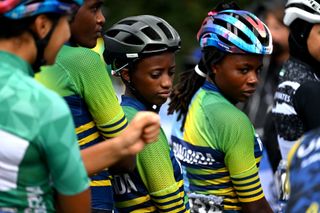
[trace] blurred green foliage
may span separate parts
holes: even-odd
[[[107,28],[119,20],[128,16],[147,14],[159,16],[167,21],[177,30],[181,37],[182,41],[182,47],[181,51],[177,56],[178,67],[182,64],[186,55],[191,53],[192,50],[198,46],[196,39],[196,34],[204,18],[210,10],[214,8],[219,3],[224,1],[219,0],[115,0],[117,1],[106,0],[104,3],[104,13],[106,16],[106,21],[105,28]],[[234,0],[241,8],[245,8],[256,1],[251,0]],[[225,1],[223,2],[231,2],[229,1]]]

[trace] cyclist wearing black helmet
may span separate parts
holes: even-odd
[[[0,212],[55,212],[55,195],[62,212],[90,212],[90,202],[89,181],[80,154],[73,131],[73,124],[68,107],[60,97],[38,84],[32,77],[34,73],[31,66],[36,69],[42,64],[53,64],[59,48],[70,38],[68,18],[82,4],[82,0],[70,0],[66,1],[52,0],[33,0],[21,1],[8,0],[0,2],[0,101],[1,105],[0,116]]]
[[[170,94],[172,87],[172,83],[175,70],[175,52],[180,49],[180,36],[173,27],[164,20],[158,17],[149,15],[139,15],[125,18],[119,21],[106,31],[104,38],[106,47],[104,53],[104,58],[107,63],[112,65],[114,75],[120,76],[126,87],[125,94],[123,95],[121,104],[129,121],[140,111],[151,111],[158,112],[162,104],[166,101]],[[184,189],[183,179],[180,166],[169,147],[164,131],[161,128],[161,133],[156,143],[149,145],[140,153],[137,156],[136,162],[137,166],[133,172],[121,175],[117,175],[113,177],[113,184],[117,209],[121,212],[189,212],[189,208],[188,203]]]

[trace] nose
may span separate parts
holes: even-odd
[[[247,83],[251,86],[255,87],[259,82],[259,80],[258,73],[254,71],[252,71],[251,73],[250,71],[247,81]]]
[[[167,73],[165,76],[164,74],[162,78],[161,79],[161,86],[164,88],[170,88],[172,87],[173,77],[168,75]]]
[[[102,26],[102,24],[103,26],[105,22],[105,18],[103,14],[101,9],[100,9],[97,14],[97,23]]]

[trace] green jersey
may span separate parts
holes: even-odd
[[[241,203],[256,201],[264,197],[258,174],[258,167],[262,154],[262,143],[255,135],[253,127],[246,115],[237,108],[223,96],[215,85],[207,81],[197,92],[194,96],[189,107],[183,131],[181,131],[181,119],[173,124],[172,138],[173,149],[177,157],[186,168],[188,179],[190,183],[190,191],[196,194],[205,195],[214,195],[223,198],[222,206],[224,210],[236,211],[241,210]]]
[[[179,213],[189,212],[188,200],[184,190],[184,186],[183,177],[180,166],[168,144],[167,138],[161,128],[161,132],[156,142],[152,144],[147,145],[144,150],[137,154],[136,162],[137,167],[133,172],[119,175],[114,175],[113,182],[117,211],[122,212],[181,212]],[[127,96],[122,96],[122,105],[126,114],[127,118],[131,121],[138,112],[147,110],[146,106],[141,102],[134,98]]]
[[[127,124],[127,120],[115,94],[112,83],[106,68],[105,64],[101,59],[99,54],[90,49],[81,47],[73,47],[65,45],[59,52],[55,65],[44,69],[36,78],[47,87],[59,93],[67,102],[71,110],[76,129],[75,129],[81,150],[101,142],[106,138],[111,138],[117,136],[123,131]],[[107,170],[104,170],[91,177],[92,208],[99,209],[110,210],[114,208],[114,203],[112,195],[111,178]]]
[[[26,62],[14,55],[0,51],[0,139],[0,208],[10,208],[15,211],[22,212],[54,212],[54,188],[59,194],[68,195],[75,195],[85,190],[89,187],[89,183],[86,171],[82,162],[74,130],[74,126],[70,112],[65,102],[57,95],[36,82],[33,78],[33,72],[30,66]]]

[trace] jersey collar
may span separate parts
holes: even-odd
[[[18,70],[30,76],[34,76],[34,73],[30,64],[21,58],[15,55],[5,51],[0,51],[0,55],[1,63],[5,63],[10,65],[16,68],[16,70]]]
[[[134,98],[128,96],[122,95],[121,97],[122,99],[121,106],[128,106],[134,108],[139,111],[146,111],[147,109],[147,107],[141,102]]]
[[[205,81],[205,82],[202,87],[203,89],[216,92],[220,93],[220,90],[219,89],[215,84],[208,81]]]

